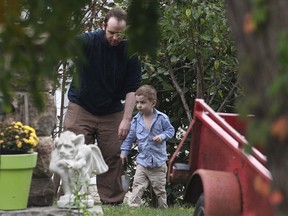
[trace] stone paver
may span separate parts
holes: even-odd
[[[23,210],[11,211],[1,211],[0,209],[0,216],[66,216],[70,211],[71,215],[79,216],[79,212],[76,210],[75,209],[73,213],[73,210],[65,209],[61,209],[51,206],[53,207],[38,207],[28,208]],[[102,216],[104,215],[103,210],[101,206],[96,205],[92,208],[87,209],[96,216]]]

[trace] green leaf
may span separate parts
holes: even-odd
[[[220,39],[218,37],[214,37],[213,40],[213,42],[218,43],[220,43]]]
[[[191,10],[190,9],[186,9],[186,16],[189,17],[191,16]]]
[[[173,63],[177,62],[177,57],[176,56],[172,56],[170,59],[171,62]]]
[[[214,63],[214,68],[217,70],[219,68],[220,64],[219,60],[216,60]]]

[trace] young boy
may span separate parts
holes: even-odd
[[[166,140],[173,137],[175,133],[175,129],[171,124],[167,115],[158,111],[155,107],[157,100],[157,94],[155,88],[149,85],[143,85],[135,92],[136,102],[136,107],[139,111],[132,120],[130,130],[128,135],[121,146],[121,157],[123,164],[130,151],[133,143],[137,140],[138,142],[138,153],[136,161],[137,165],[132,188],[132,194],[128,202],[130,207],[140,207],[141,203],[141,199],[145,190],[150,183],[157,198],[159,208],[167,208],[167,197],[165,188],[166,184],[166,179],[167,167],[166,162],[167,158],[166,145]]]

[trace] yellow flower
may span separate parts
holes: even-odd
[[[27,125],[24,125],[20,122],[13,122],[9,124],[8,123],[0,122],[0,134],[1,154],[20,153],[22,153],[33,152],[33,148],[38,145],[39,139],[35,131],[35,129]]]
[[[18,148],[21,148],[22,146],[22,142],[18,140],[16,142]]]
[[[29,127],[31,126],[24,125],[23,128],[28,131],[34,132],[35,134],[35,132],[34,128]]]
[[[20,122],[16,122],[15,124],[18,126],[22,127],[24,125]]]
[[[24,138],[22,139],[24,143],[29,143],[29,140],[26,138]]]

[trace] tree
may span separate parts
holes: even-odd
[[[201,1],[201,3],[196,1],[189,1],[168,3],[162,0],[160,10],[160,18],[159,22],[161,37],[157,52],[157,58],[152,59],[148,57],[143,58],[144,66],[144,82],[148,82],[156,85],[159,92],[159,104],[160,109],[168,113],[177,128],[184,125],[188,125],[192,118],[193,102],[195,98],[203,98],[210,106],[219,111],[234,112],[233,103],[238,96],[239,92],[239,88],[237,85],[237,67],[236,50],[233,43],[230,30],[227,23],[223,2],[219,1]]]
[[[239,109],[241,113],[254,113],[256,122],[250,127],[250,141],[253,143],[261,144],[267,154],[268,165],[273,177],[273,186],[269,192],[269,197],[275,205],[278,205],[279,213],[288,214],[288,184],[287,180],[288,166],[288,105],[287,101],[288,95],[288,31],[288,15],[286,11],[288,4],[287,0],[267,0],[247,1],[227,0],[226,3],[230,22],[239,53],[240,68],[239,79],[245,92],[245,96],[239,104]]]

